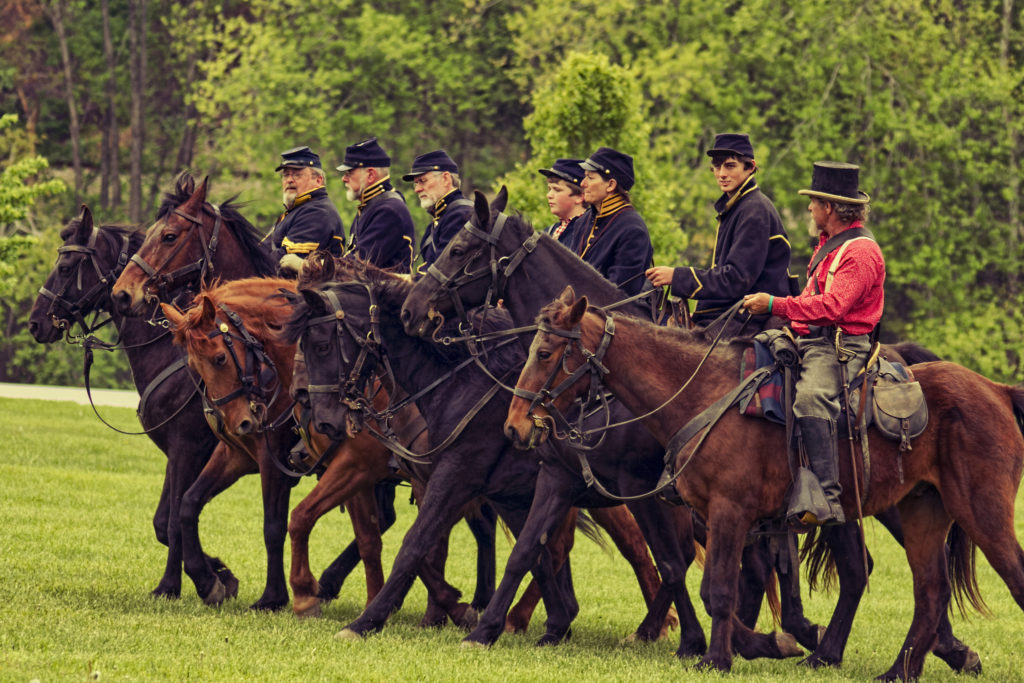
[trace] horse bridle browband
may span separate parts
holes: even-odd
[[[210,204],[215,220],[209,241],[205,241],[202,229],[204,225],[201,219],[175,208],[172,212],[189,222],[188,235],[195,227],[199,237],[199,243],[202,249],[202,254],[197,261],[181,267],[169,273],[159,272],[183,249],[192,241],[180,239],[170,253],[159,266],[152,266],[137,253],[131,256],[130,262],[135,264],[148,276],[143,285],[143,289],[152,288],[157,290],[162,300],[169,301],[173,299],[172,295],[178,288],[192,283],[193,275],[198,274],[198,284],[207,283],[208,276],[214,268],[213,261],[219,241],[219,234],[223,221],[221,211],[217,205]]]

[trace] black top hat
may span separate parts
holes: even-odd
[[[407,182],[411,181],[418,176],[431,171],[458,173],[458,166],[445,151],[441,149],[418,156],[414,160],[411,171],[403,176],[403,180]]]
[[[346,149],[343,163],[335,168],[339,171],[344,172],[361,167],[384,168],[390,167],[391,159],[374,137],[348,146]]]
[[[859,166],[842,162],[820,161],[814,163],[811,188],[798,190],[798,194],[822,198],[850,204],[867,204],[870,200],[869,196],[858,189],[859,179]]]
[[[323,170],[322,168],[319,156],[315,153],[307,146],[300,146],[281,153],[282,161],[275,169],[275,173],[287,167],[296,168],[302,168],[309,167]]]
[[[755,155],[748,134],[730,133],[716,135],[714,142],[713,147],[707,151],[707,156],[713,156],[717,154],[733,154],[753,159]]]
[[[584,176],[584,172],[581,166],[583,160],[577,159],[558,158],[554,163],[550,169],[539,169],[539,173],[551,179],[557,179],[565,181],[578,186],[580,185]]]
[[[603,177],[616,179],[619,185],[624,191],[628,191],[633,185],[635,180],[633,165],[633,160],[631,156],[608,147],[601,147],[579,165],[586,171],[598,172]]]

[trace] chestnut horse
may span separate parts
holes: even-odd
[[[1024,609],[1024,552],[1014,534],[1014,502],[1024,465],[1024,387],[997,384],[961,366],[946,362],[929,362],[912,367],[929,403],[930,425],[906,453],[871,429],[869,439],[873,462],[864,487],[863,513],[870,514],[896,504],[900,511],[906,552],[913,576],[915,612],[906,640],[883,680],[905,680],[919,677],[926,656],[936,643],[938,623],[951,598],[944,543],[953,521],[960,525],[1005,582],[1017,603]],[[587,362],[579,349],[600,353],[601,383],[645,422],[661,443],[667,445],[685,424],[733,388],[742,345],[734,343],[707,355],[709,344],[699,333],[659,327],[631,316],[608,314],[568,289],[538,315],[539,326],[518,386],[528,392],[540,391],[549,381],[557,383]],[[706,518],[710,530],[705,581],[710,582],[711,644],[699,666],[727,670],[731,667],[735,607],[739,559],[746,531],[755,521],[781,515],[791,478],[782,427],[729,410],[694,443],[683,444],[674,454],[673,471],[678,494]],[[527,400],[515,398],[509,410],[505,433],[518,441],[545,440],[547,431],[534,435],[536,424]],[[841,457],[842,502],[847,516],[856,514],[853,481],[852,463]],[[962,556],[967,576],[953,576],[958,590],[975,599],[973,564]],[[585,374],[553,402],[557,408],[590,389]],[[538,408],[536,417],[543,419],[546,411]]]
[[[600,305],[610,305],[623,299],[621,290],[551,237],[537,232],[523,217],[504,213],[508,196],[503,188],[489,207],[480,192],[475,198],[475,209],[468,224],[455,235],[425,275],[416,282],[402,309],[403,324],[410,333],[432,335],[436,319],[455,317],[466,308],[500,300],[521,329],[528,330],[540,309],[570,284]],[[755,627],[765,589],[771,589],[770,572],[774,568],[779,580],[779,605],[769,600],[773,613],[781,618],[781,627],[813,653],[804,662],[811,667],[840,664],[856,610],[868,579],[863,563],[839,563],[839,598],[828,627],[819,638],[820,628],[804,617],[799,587],[798,559],[794,535],[784,533],[757,537],[744,547],[737,614],[746,626]],[[948,617],[944,611],[940,628],[940,643],[934,652],[956,671],[979,672],[982,666],[976,653],[954,637]],[[663,460],[663,448],[647,436],[623,439],[630,449],[655,469],[650,480],[639,479],[624,488],[630,492],[653,489]],[[845,526],[831,527],[821,535],[824,542],[835,556],[862,557],[862,545],[853,522]],[[933,354],[911,343],[885,347],[890,356],[901,355],[911,363],[939,359]],[[898,512],[893,508],[875,516],[902,543]],[[633,301],[619,309],[632,315],[647,316],[650,310]],[[621,459],[611,443],[599,450],[613,463]],[[646,430],[636,425],[620,427],[611,433],[645,434]],[[563,482],[566,487],[579,486],[583,480],[575,461],[568,463],[577,473],[574,481]],[[627,423],[631,415],[618,404],[613,419]],[[534,336],[531,329],[520,337],[526,352]],[[702,523],[698,518],[693,526],[699,540],[704,538]],[[958,529],[951,542],[964,541]],[[634,467],[630,473],[637,478],[643,468]],[[592,453],[595,466],[601,458]]]
[[[90,210],[83,205],[79,216],[71,221],[61,233],[64,243],[58,250],[57,262],[40,291],[29,316],[29,330],[38,343],[51,343],[72,332],[72,325],[82,325],[81,335],[92,334],[86,318],[96,313],[109,313],[118,333],[118,347],[125,351],[140,398],[139,419],[148,436],[167,456],[163,487],[153,522],[158,541],[167,546],[168,551],[164,574],[152,592],[155,597],[177,598],[181,594],[182,536],[179,524],[179,509],[182,497],[209,459],[218,441],[206,427],[201,400],[186,372],[182,353],[173,346],[168,332],[141,319],[122,316],[111,306],[110,294],[114,281],[142,243],[144,235],[138,228],[120,225],[95,225]],[[206,557],[206,561],[230,591],[237,591],[237,580],[218,558]]]

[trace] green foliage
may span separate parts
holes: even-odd
[[[48,167],[48,161],[41,156],[33,155],[11,160],[0,170],[0,225],[3,233],[7,233],[11,224],[25,219],[34,203],[40,197],[58,194],[66,189],[62,181],[55,179],[36,182],[28,182]],[[8,131],[19,121],[16,114],[2,114],[0,118],[0,152],[14,152],[19,145],[17,131]],[[0,255],[0,262],[4,257]]]

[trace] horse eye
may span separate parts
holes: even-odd
[[[542,361],[547,360],[552,356],[551,352],[544,350],[538,350],[536,354],[537,358]]]
[[[68,275],[71,269],[70,265],[65,264],[61,264],[58,268],[58,273],[63,276]]]
[[[162,242],[170,244],[175,242],[179,234],[171,232],[172,233],[164,233],[162,237]]]
[[[221,367],[225,365],[227,360],[227,357],[225,353],[220,353],[215,356],[213,361],[215,366]]]
[[[322,355],[327,353],[329,350],[329,344],[325,343],[320,343],[316,345],[315,350],[317,353]]]

